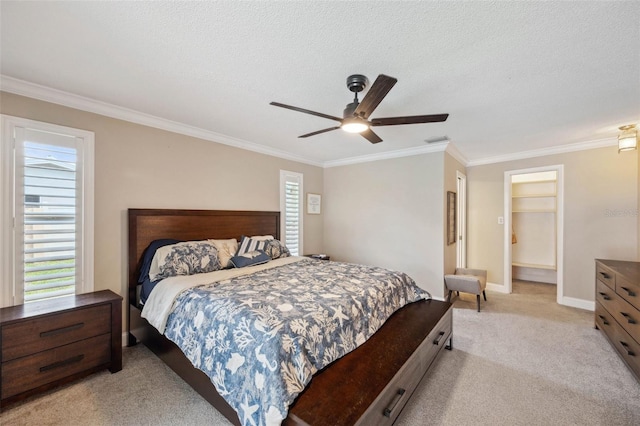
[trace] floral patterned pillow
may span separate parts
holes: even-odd
[[[267,241],[265,246],[263,250],[273,259],[283,258],[291,256],[290,252],[286,246],[280,241],[275,239]]]
[[[189,241],[161,247],[157,250],[152,261],[149,276],[152,281],[179,275],[190,275],[215,271],[221,269],[218,252],[214,244],[208,241]]]

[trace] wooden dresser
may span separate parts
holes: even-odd
[[[596,259],[596,297],[595,326],[604,332],[612,345],[640,381],[640,262],[636,262]]]
[[[0,309],[0,356],[1,366],[0,407],[61,384],[66,383],[107,367],[113,373],[122,370],[122,297],[108,290],[36,302]]]

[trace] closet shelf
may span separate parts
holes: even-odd
[[[519,209],[515,210],[516,209],[512,210],[512,213],[555,213],[557,209]]]
[[[512,198],[555,198],[557,194],[553,193],[538,193],[536,194],[514,194],[513,193]]]
[[[512,262],[512,266],[530,268],[543,269],[552,270],[556,270],[556,265],[536,264],[526,263],[516,262]]]

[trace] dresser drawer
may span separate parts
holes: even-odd
[[[599,262],[596,262],[596,279],[606,284],[610,288],[615,290],[616,280],[616,276],[615,272],[603,265]]]
[[[2,326],[2,361],[6,362],[21,357],[77,341],[111,332],[111,308],[109,304],[86,308],[49,315],[18,323]]]
[[[7,398],[68,376],[110,363],[111,339],[110,333],[102,335],[52,349],[29,356],[2,363],[1,371],[2,375],[2,399]]]
[[[616,297],[610,301],[606,307],[609,312],[619,324],[636,342],[640,342],[640,313],[629,303],[616,294]]]
[[[640,283],[635,283],[620,276],[616,276],[616,292],[624,299],[632,305],[637,309],[640,309]]]
[[[614,301],[619,297],[615,291],[607,286],[601,281],[597,280],[596,283],[596,301],[602,304],[607,310],[611,312],[615,309]]]
[[[609,312],[598,302],[596,302],[595,311],[595,322],[596,326],[606,334],[610,334],[615,321]]]
[[[610,326],[605,329],[606,333],[605,334],[627,364],[634,371],[636,375],[640,374],[640,346],[617,322],[613,321]]]

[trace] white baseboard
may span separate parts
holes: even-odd
[[[595,311],[595,302],[582,299],[572,298],[573,297],[562,296],[558,302],[562,305],[591,311]]]
[[[443,302],[446,301],[446,297],[442,297],[432,296],[431,298],[434,300],[443,301]]]
[[[486,289],[495,292],[507,294],[508,292],[506,288],[506,286],[499,284],[487,282],[486,287]]]
[[[122,335],[122,347],[126,347],[128,342],[128,332],[123,332]]]

